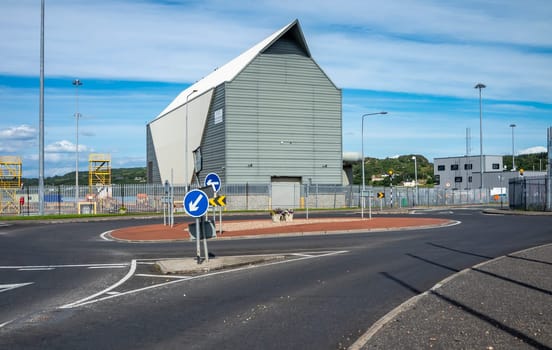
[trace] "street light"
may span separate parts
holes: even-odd
[[[513,123],[509,125],[512,129],[512,171],[514,171],[516,170],[515,163],[515,159],[514,142],[514,129],[516,126],[516,124],[513,124]]]
[[[482,121],[482,105],[481,90],[487,86],[481,83],[479,83],[473,88],[479,89],[479,93],[480,125],[480,189],[483,189],[484,185],[483,184],[483,142]],[[480,195],[481,197],[481,193],[480,191]]]
[[[78,130],[79,126],[79,119],[81,116],[79,112],[78,95],[78,88],[84,84],[78,79],[75,79],[72,83],[76,89],[76,110],[75,114],[76,122],[76,164],[75,169],[76,167],[75,178],[75,204],[78,208],[79,188],[78,176],[79,170],[78,171],[79,158],[79,134]]]
[[[416,156],[412,156],[413,161],[414,159],[415,169],[415,189],[416,197],[415,204],[416,206],[419,200],[418,189],[418,185],[417,168],[417,160]]]
[[[364,218],[365,197],[365,180],[364,147],[364,118],[368,116],[375,115],[384,115],[389,112],[383,111],[381,112],[369,113],[362,115],[361,132],[361,145],[362,143],[361,150],[362,156],[361,160],[362,178],[362,191],[361,195],[362,199],[361,204],[361,218]],[[371,200],[369,200],[369,217],[371,220]]]
[[[187,193],[189,189],[189,185],[188,158],[189,158],[188,153],[189,153],[188,148],[188,142],[189,144],[188,135],[188,103],[189,97],[193,94],[199,90],[193,89],[186,97],[186,105],[185,126],[185,190]]]

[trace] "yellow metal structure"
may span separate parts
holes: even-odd
[[[17,198],[17,191],[20,190],[22,184],[21,180],[22,176],[22,162],[21,157],[13,156],[0,156],[0,214],[9,213],[19,213],[19,204]]]
[[[94,194],[94,187],[102,186],[102,187],[111,185],[111,158],[110,154],[89,154],[89,192]]]

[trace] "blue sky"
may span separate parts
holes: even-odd
[[[515,154],[546,150],[546,129],[552,125],[552,2],[545,0],[451,0],[340,1],[312,0],[299,1],[149,0],[46,0],[45,46],[45,176],[60,175],[74,170],[76,142],[76,90],[71,81],[78,77],[84,84],[79,88],[79,134],[80,170],[86,170],[88,153],[111,153],[113,168],[145,166],[145,126],[185,88],[297,18],[300,22],[314,59],[343,92],[343,152],[361,152],[361,116],[365,113],[388,111],[388,115],[365,118],[365,152],[367,156],[382,158],[405,154],[421,154],[429,159],[466,154],[466,129],[470,130],[470,154],[479,154],[479,95],[474,86],[480,81],[488,86],[483,91],[483,150],[485,154],[508,155],[512,153],[511,123],[515,125]],[[40,0],[2,0],[0,4],[0,155],[22,156],[24,177],[38,177]]]

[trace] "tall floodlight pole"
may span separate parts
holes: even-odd
[[[79,86],[82,86],[83,84],[79,79],[75,79],[72,83],[76,89],[76,110],[75,114],[76,124],[76,154],[75,169],[76,167],[75,176],[75,204],[78,208],[79,190],[79,178],[78,180],[79,171],[79,119],[81,116],[79,112],[78,91]]]
[[[417,160],[416,156],[412,156],[413,161],[414,159],[415,173],[415,195],[416,193],[415,205],[419,204],[418,203],[419,198],[418,193],[418,184],[417,167]]]
[[[188,163],[189,159],[189,154],[188,156],[189,151],[188,146],[189,142],[188,135],[189,135],[188,128],[188,105],[189,97],[197,91],[198,90],[194,89],[186,96],[186,104],[185,125],[185,175],[184,173],[185,179],[185,188],[186,194],[189,190],[189,173],[188,169],[189,167]]]
[[[389,113],[385,111],[381,111],[383,112],[369,113],[362,115],[361,132],[361,162],[362,178],[362,182],[361,205],[361,218],[364,218],[365,198],[365,170],[364,147],[364,118],[368,116],[377,115],[384,115]],[[370,207],[369,215],[370,220],[371,218],[371,200],[369,200],[369,209]]]
[[[483,172],[484,172],[483,151],[483,141],[482,120],[482,99],[481,90],[487,86],[481,83],[479,83],[473,88],[479,89],[479,94],[480,126],[480,189],[481,191],[484,187]],[[481,197],[481,192],[480,195]]]
[[[516,170],[515,161],[515,156],[514,139],[514,129],[516,126],[516,124],[513,124],[513,123],[509,125],[511,127],[512,131],[512,171],[514,171]]]
[[[45,0],[41,0],[41,15],[40,50],[40,70],[39,115],[39,215],[44,215],[44,26]]]

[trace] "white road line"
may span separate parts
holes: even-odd
[[[19,271],[45,271],[54,270],[54,268],[52,267],[37,267],[33,268],[24,268],[16,269]]]
[[[0,324],[0,328],[2,328],[7,325],[13,322],[13,320],[11,320]]]
[[[87,304],[87,300],[88,301],[97,297],[103,294],[105,294],[111,291],[117,287],[121,285],[133,276],[136,270],[136,261],[137,260],[133,259],[129,270],[127,274],[120,280],[116,283],[100,292],[94,294],[74,302],[69,304],[64,305],[60,307],[62,309],[67,308],[71,308]]]
[[[106,241],[114,241],[106,236],[110,234],[112,234],[110,233],[114,231],[112,230],[108,230],[110,231],[107,231],[101,234],[100,237],[101,238]]]
[[[96,303],[102,301],[131,294],[137,293],[178,283],[191,280],[207,278],[213,276],[236,272],[263,267],[310,259],[347,253],[348,251],[342,250],[344,251],[323,252],[319,255],[297,257],[297,259],[277,261],[260,265],[249,265],[229,270],[222,270],[200,275],[190,277],[186,279],[176,279],[172,281],[157,284],[137,289],[130,290],[113,295],[108,295],[94,300],[94,298],[103,294],[108,294],[109,291],[115,288],[131,277],[132,267],[126,277],[114,285],[103,291],[73,303],[62,306],[59,308],[73,308]],[[137,261],[133,260],[133,265],[135,270],[136,262]]]
[[[78,268],[82,267],[86,268],[91,267],[101,267],[103,266],[107,268],[109,267],[128,266],[128,263],[112,263],[108,264],[83,264],[61,265],[46,265],[24,266],[23,265],[17,266],[0,266],[0,269],[14,269],[18,270],[19,269],[49,269],[49,268],[53,269],[58,268]]]
[[[305,254],[295,253],[291,255],[293,255],[294,256],[307,257],[311,257],[314,255]]]
[[[125,268],[129,265],[110,265],[108,266],[92,266],[86,268],[88,269],[106,269]]]
[[[134,276],[143,277],[164,278],[167,279],[190,279],[191,277],[192,276],[187,276],[169,275],[163,275],[145,274],[137,274]]]
[[[8,284],[0,284],[0,293],[14,289],[21,287],[23,287],[35,283],[33,282],[29,282],[27,283]]]

